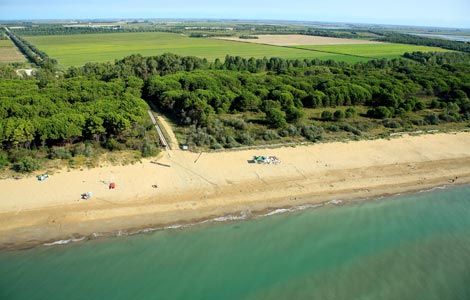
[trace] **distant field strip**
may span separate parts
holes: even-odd
[[[353,45],[309,45],[295,46],[296,48],[303,49],[309,49],[315,51],[320,51],[331,54],[348,55],[372,58],[395,58],[400,56],[407,52],[413,52],[417,51],[426,52],[438,52],[450,51],[441,48],[424,46],[420,46],[401,44],[379,43],[381,44]]]
[[[0,40],[0,63],[5,63],[22,62],[26,61],[25,57],[21,54],[15,45],[9,40]]]
[[[266,44],[280,46],[310,45],[332,45],[355,44],[378,44],[379,42],[372,41],[366,40],[352,39],[338,38],[317,36],[294,34],[289,35],[256,35],[257,39],[241,39],[237,37],[225,37],[217,38],[223,40],[228,40],[240,42],[260,44]]]
[[[112,61],[133,54],[139,53],[144,56],[152,56],[169,52],[185,56],[195,56],[212,60],[217,58],[224,59],[226,55],[239,56],[248,58],[279,57],[291,59],[331,59],[350,62],[357,60],[346,55],[315,52],[307,50],[256,44],[252,44],[205,38],[191,38],[177,34],[152,32],[150,33],[126,33],[92,34],[53,36],[38,36],[24,37],[30,42],[45,52],[51,57],[57,59],[60,64],[65,67],[82,65],[88,62],[101,62]]]

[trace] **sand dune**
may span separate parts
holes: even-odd
[[[0,248],[38,244],[44,241],[86,235],[96,232],[108,232],[123,229],[188,222],[243,211],[250,213],[283,207],[322,202],[337,199],[369,198],[379,195],[423,189],[439,185],[465,183],[470,182],[470,133],[457,133],[399,137],[388,140],[379,140],[342,143],[330,143],[272,149],[265,149],[197,154],[176,150],[163,153],[157,160],[160,164],[145,160],[138,164],[126,166],[112,166],[87,170],[60,171],[41,183],[34,177],[18,180],[10,179],[0,181]],[[255,155],[275,155],[282,160],[281,164],[269,165],[248,163]],[[88,191],[93,192],[93,198],[86,200],[80,200],[80,194]],[[116,189],[108,189],[109,182],[116,182]]]

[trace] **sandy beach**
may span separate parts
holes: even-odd
[[[165,151],[157,158],[126,166],[109,166],[100,168],[57,172],[41,183],[34,176],[19,180],[9,179],[0,181],[0,249],[34,246],[45,242],[106,232],[185,223],[241,212],[253,214],[278,208],[326,202],[336,199],[372,198],[377,196],[428,189],[437,186],[470,183],[470,132],[396,137],[388,140],[359,141],[344,143],[339,142],[270,149],[263,149],[209,153],[195,153],[177,150]],[[280,164],[258,164],[249,162],[256,155],[273,155],[282,160]],[[90,199],[82,200],[80,195],[88,190],[94,194]],[[116,182],[116,189],[108,189],[109,182]]]

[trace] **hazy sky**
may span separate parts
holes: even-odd
[[[129,1],[117,0],[0,0],[0,20],[25,19],[65,19],[78,18],[82,19],[97,18],[218,18],[263,19],[318,21],[372,23],[385,24],[461,27],[470,28],[470,0],[322,0],[272,0],[268,1],[252,0],[225,1],[221,0],[133,0]]]

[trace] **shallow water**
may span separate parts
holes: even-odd
[[[58,246],[43,247],[22,251],[0,252],[0,299],[271,299],[470,299],[470,186],[462,186],[449,189],[432,191],[371,201],[356,202],[341,206],[327,205],[319,208],[236,222],[206,224],[177,230],[165,230],[133,236],[101,239]]]

